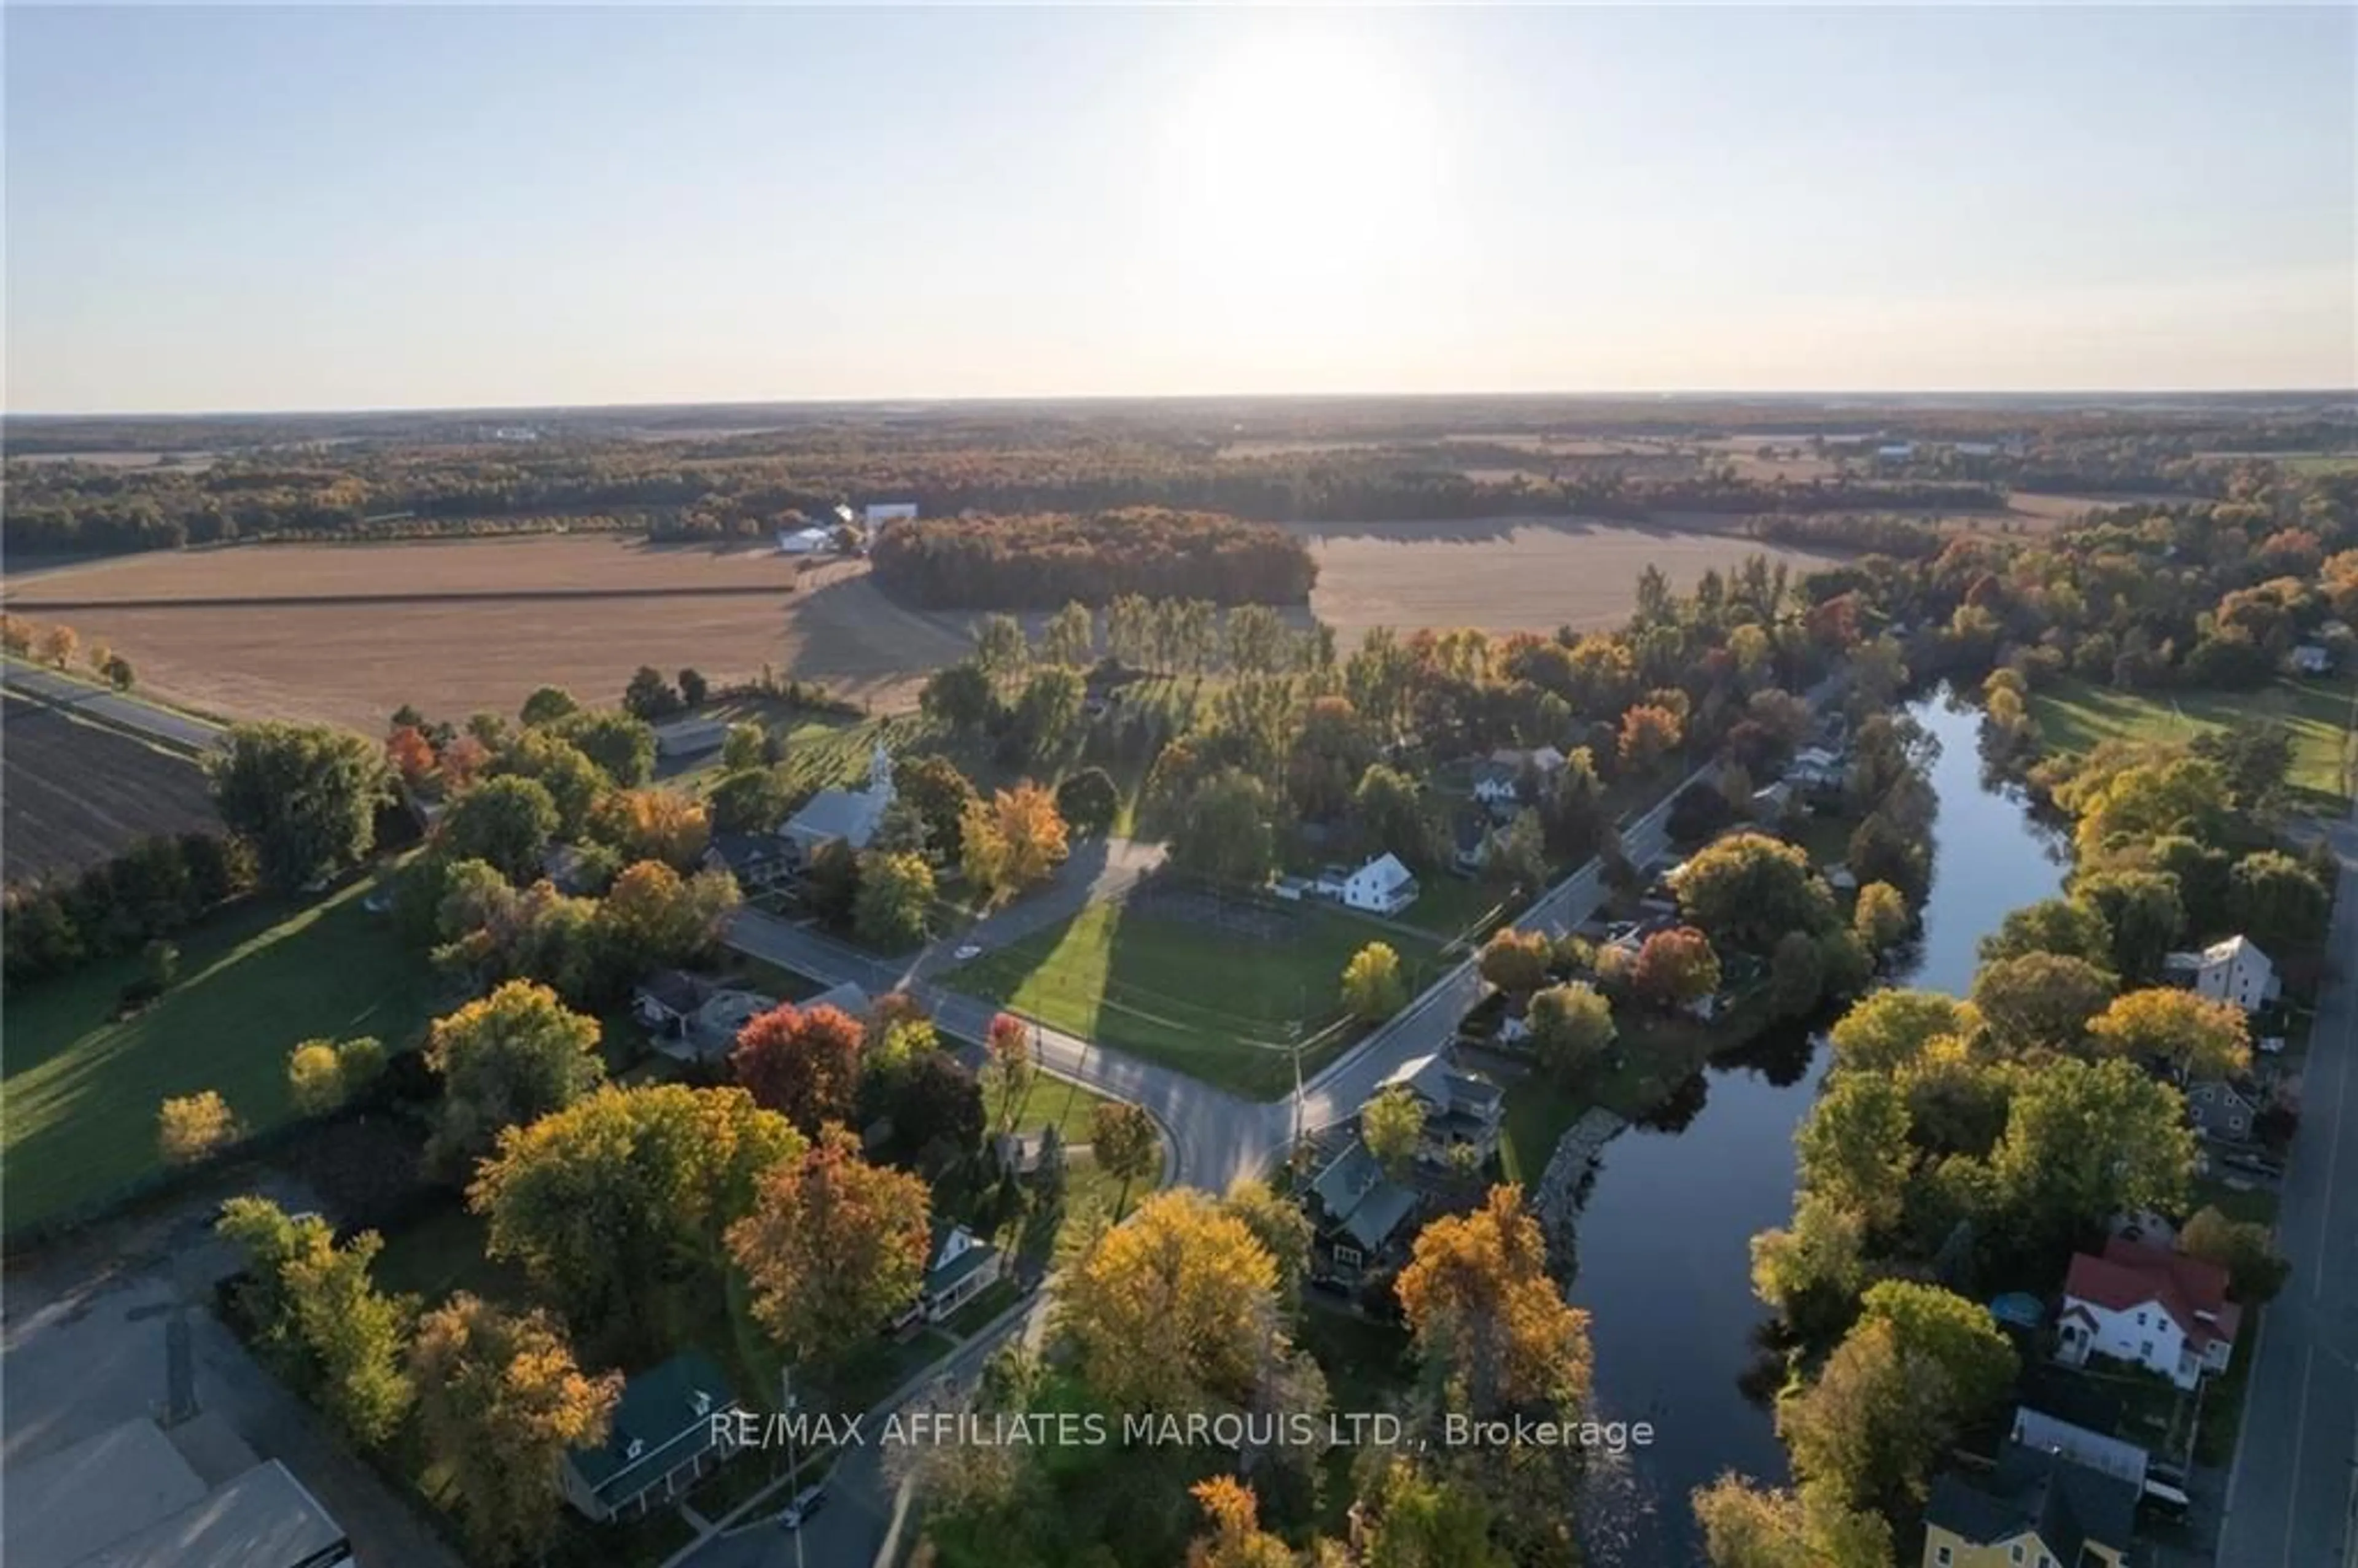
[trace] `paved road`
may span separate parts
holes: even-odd
[[[2302,1105],[2302,1127],[2289,1157],[2278,1220],[2278,1242],[2294,1266],[2287,1289],[2265,1312],[2222,1534],[2219,1568],[2333,1568],[2358,1561],[2352,1505],[2358,1497],[2358,1115],[2352,1104],[2358,1054],[2358,818],[2332,825],[2330,836],[2342,865],[2328,951],[2330,963],[2309,1042]]]
[[[764,1502],[763,1521],[736,1528],[675,1559],[669,1568],[865,1568],[878,1560],[891,1535],[910,1460],[906,1453],[882,1444],[887,1414],[915,1405],[937,1408],[964,1407],[984,1363],[1000,1346],[1020,1334],[1035,1336],[1044,1321],[1049,1297],[1044,1288],[1016,1312],[977,1336],[936,1368],[936,1377],[950,1386],[936,1396],[937,1384],[921,1387],[872,1411],[862,1425],[863,1443],[844,1452],[826,1479],[829,1497],[822,1512],[801,1531],[799,1558],[795,1535],[774,1523],[774,1515],[786,1500],[783,1492]]]
[[[1293,1138],[1293,1098],[1256,1105],[1184,1074],[1042,1025],[1034,1050],[1046,1071],[1141,1106],[1161,1122],[1171,1141],[1166,1181],[1219,1191],[1238,1176],[1260,1174],[1283,1153]],[[998,1007],[932,980],[950,963],[938,946],[913,960],[885,960],[787,920],[748,909],[735,917],[728,940],[735,949],[832,985],[850,981],[875,994],[905,985],[926,1005],[943,1033],[966,1041],[979,1041]],[[1411,1059],[1446,1046],[1466,1011],[1481,997],[1484,986],[1471,957],[1415,999],[1409,1007],[1304,1084],[1303,1126],[1314,1130],[1349,1117],[1380,1081]],[[1605,900],[1600,867],[1593,860],[1537,901],[1516,924],[1560,934],[1590,918]],[[1660,851],[1673,789],[1653,810],[1621,829],[1626,853],[1639,865]]]
[[[170,743],[202,751],[218,744],[223,732],[219,726],[57,672],[9,660],[0,663],[0,683],[10,689]]]

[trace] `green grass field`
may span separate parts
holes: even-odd
[[[140,970],[135,953],[7,997],[5,1108],[0,1108],[0,1160],[5,1160],[5,1223],[12,1229],[106,1197],[157,1171],[157,1115],[161,1099],[209,1088],[221,1092],[249,1132],[270,1128],[291,1115],[284,1068],[291,1048],[308,1038],[373,1034],[395,1051],[415,1044],[429,1017],[434,981],[425,963],[397,945],[384,920],[362,908],[370,883],[364,879],[291,914],[282,903],[257,903],[231,912],[179,937],[181,980],[164,997],[128,1022],[111,1022],[117,997]]]
[[[2184,741],[2246,718],[2279,719],[2289,726],[2295,744],[2290,783],[2298,790],[2322,802],[2347,802],[2343,764],[2352,709],[2353,686],[2347,679],[2303,680],[2283,677],[2255,692],[2132,693],[2071,681],[2059,682],[2033,695],[2032,712],[2049,752],[2083,754],[2107,740],[2168,743]]]
[[[1290,941],[1270,944],[1191,924],[1132,914],[1121,906],[1095,903],[1070,920],[982,957],[955,971],[947,982],[961,990],[1011,1005],[1055,1027],[1149,1058],[1242,1095],[1270,1098],[1292,1085],[1288,1032],[1298,1022],[1314,1036],[1338,1012],[1340,973],[1352,956],[1369,941],[1388,941],[1401,955],[1412,991],[1420,987],[1432,946],[1327,910],[1303,910]],[[1303,1053],[1305,1069],[1341,1046],[1349,1031],[1337,1029]]]

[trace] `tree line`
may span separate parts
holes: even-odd
[[[1073,601],[1099,606],[1127,593],[1225,603],[1305,603],[1317,570],[1305,545],[1279,529],[1214,514],[1141,507],[1095,513],[929,518],[890,525],[871,551],[876,579],[886,589],[925,608],[1045,609]]]

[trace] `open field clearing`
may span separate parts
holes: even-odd
[[[2294,788],[2327,803],[2347,804],[2343,762],[2348,745],[2353,688],[2343,679],[2301,681],[2283,676],[2257,692],[2203,691],[2134,693],[2068,680],[2036,691],[2030,707],[2049,752],[2080,754],[2110,739],[2166,743],[2184,741],[2247,719],[2272,719],[2290,726],[2294,746],[2290,782]]]
[[[1400,954],[1413,991],[1433,949],[1400,934],[1331,910],[1305,908],[1293,915],[1290,937],[1274,942],[1201,925],[1142,914],[1120,904],[1095,903],[1071,919],[987,954],[952,972],[946,982],[958,989],[1008,1004],[1053,1026],[1139,1054],[1249,1098],[1269,1098],[1292,1085],[1292,1065],[1286,1047],[1298,1022],[1307,1037],[1334,1021],[1339,1009],[1340,976],[1350,957],[1368,942],[1386,941]],[[1305,1074],[1353,1036],[1347,1028],[1335,1030],[1303,1053]]]
[[[38,620],[55,618],[123,650],[137,665],[143,685],[190,706],[230,716],[325,718],[373,733],[402,702],[455,719],[480,708],[512,714],[534,687],[558,684],[588,701],[612,702],[641,664],[671,672],[691,665],[717,682],[757,674],[763,664],[885,709],[909,705],[925,674],[968,651],[962,620],[925,616],[896,606],[870,584],[863,563],[828,563],[798,579],[799,564],[763,547],[663,546],[611,535],[345,546],[266,546],[137,557],[51,573],[10,588],[9,609]]]
[[[1824,553],[1772,546],[1735,534],[1551,518],[1368,524],[1298,524],[1293,530],[1308,542],[1320,567],[1311,609],[1319,619],[1333,624],[1347,649],[1369,627],[1386,624],[1399,629],[1472,627],[1494,633],[1618,624],[1628,613],[1636,582],[1650,562],[1663,570],[1675,590],[1688,590],[1707,568],[1733,569],[1747,555],[1762,554],[1805,572],[1835,559]]]
[[[147,836],[220,828],[203,775],[191,761],[124,735],[70,717],[47,706],[11,695],[6,697],[0,747],[0,846],[5,846],[6,879],[16,882],[68,873],[107,860]]]
[[[416,1044],[428,1016],[432,978],[424,961],[394,941],[383,920],[362,908],[371,880],[362,878],[308,908],[270,901],[251,902],[180,936],[182,979],[162,998],[126,1021],[114,1021],[117,996],[141,971],[138,954],[97,964],[9,998],[5,1082],[0,1085],[0,1159],[6,1165],[5,1223],[11,1229],[111,1195],[157,1169],[156,1114],[162,1099],[211,1088],[222,1093],[246,1130],[259,1132],[291,1114],[285,1071],[287,1054],[305,1039],[373,1034],[395,1052]]]

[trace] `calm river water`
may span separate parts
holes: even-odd
[[[1694,1079],[1658,1129],[1632,1128],[1607,1146],[1580,1221],[1574,1302],[1591,1312],[1597,1401],[1606,1418],[1653,1423],[1656,1442],[1611,1469],[1582,1509],[1599,1568],[1650,1568],[1701,1561],[1687,1495],[1728,1468],[1779,1485],[1789,1477],[1766,1401],[1747,1397],[1745,1377],[1761,1362],[1754,1336],[1767,1314],[1749,1290],[1748,1238],[1790,1217],[1795,1168],[1791,1133],[1813,1100],[1824,1064],[1822,1047],[1798,1028],[1768,1038]],[[1920,957],[1903,983],[1962,993],[1970,986],[1977,942],[2012,909],[2052,894],[2066,872],[2054,836],[2034,822],[2017,793],[1985,789],[1976,748],[1977,716],[1934,697],[1909,710],[1942,744],[1931,775],[1940,801],[1932,879]]]

